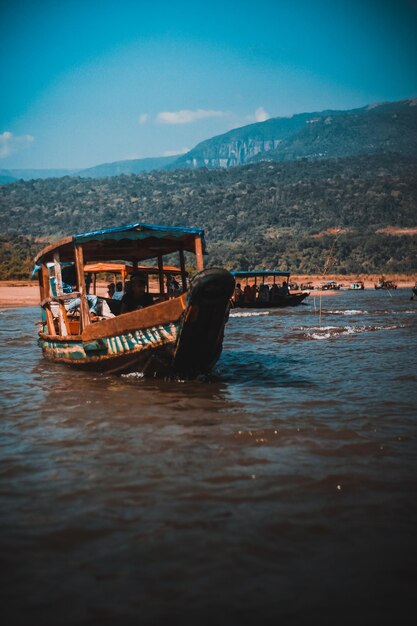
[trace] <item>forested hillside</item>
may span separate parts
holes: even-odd
[[[8,236],[0,235],[0,281],[11,278],[18,279],[28,279],[33,268],[33,258],[44,245],[40,242],[36,242],[35,238],[16,235],[10,235]]]
[[[412,228],[417,226],[417,159],[389,154],[325,160],[304,160],[286,163],[262,163],[223,170],[177,170],[93,180],[70,177],[14,183],[0,187],[0,218],[3,234],[10,239],[19,235],[42,238],[43,242],[90,229],[139,222],[202,227],[206,233],[210,254],[207,260],[211,265],[222,264],[229,268],[288,267],[294,272],[321,272],[329,253],[335,258],[334,270],[341,273],[362,272],[417,272],[417,236],[411,235],[395,236],[376,232],[381,228],[389,226]]]

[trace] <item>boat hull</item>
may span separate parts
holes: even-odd
[[[273,301],[265,302],[260,301],[250,302],[243,302],[233,305],[234,308],[248,308],[255,309],[276,308],[280,308],[292,306],[296,306],[300,304],[309,296],[309,292],[305,292],[298,294],[291,294],[287,296],[283,296]]]
[[[177,336],[179,323],[177,322],[126,333],[122,333],[100,338],[90,341],[85,341],[81,339],[40,337],[38,343],[42,349],[44,356],[50,360],[70,365],[79,369],[110,373],[126,373],[132,371],[144,371],[150,368],[154,374],[163,374],[168,372]]]
[[[47,359],[85,370],[119,374],[137,371],[149,376],[163,376],[179,374],[191,376],[209,372],[222,352],[224,326],[228,318],[229,300],[234,290],[234,278],[225,270],[204,270],[195,276],[187,294],[153,306],[89,325],[81,335],[64,337],[47,335],[41,332],[38,343]]]

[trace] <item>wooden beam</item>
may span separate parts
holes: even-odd
[[[185,261],[184,250],[180,248],[179,254],[180,262],[182,285],[183,292],[187,291],[187,282],[186,278]]]
[[[42,289],[41,287],[42,295],[42,301],[50,297],[50,293],[49,272],[45,261],[41,265],[41,275]],[[52,312],[50,307],[50,303],[48,303],[43,307],[45,311],[48,331],[48,334],[52,335],[56,335]]]
[[[202,244],[202,240],[200,236],[196,236],[195,239],[195,245],[196,263],[196,267],[197,271],[201,271],[204,269],[203,252]]]
[[[66,294],[62,294],[61,296],[57,297],[52,296],[44,299],[40,301],[40,306],[44,307],[47,303],[54,302],[64,302],[79,297],[79,292],[73,292]]]
[[[159,280],[160,296],[164,295],[165,292],[164,285],[163,262],[163,258],[162,255],[158,255],[158,264],[159,276]]]
[[[80,302],[81,332],[90,325],[90,319],[88,302],[86,294],[84,270],[83,250],[81,244],[74,244],[75,258],[75,262],[77,274],[78,288],[80,295]]]
[[[114,336],[159,325],[177,321],[180,317],[186,308],[186,293],[181,296],[167,300],[145,308],[119,315],[113,318],[103,320],[93,324],[83,331],[82,335],[83,341]]]
[[[56,294],[57,298],[62,297],[64,293],[63,286],[61,268],[59,251],[55,251],[53,257],[54,266],[55,272],[55,278]],[[60,333],[61,336],[67,336],[69,333],[69,326],[68,322],[66,309],[63,301],[59,302],[58,318]]]
[[[61,268],[60,261],[60,256],[58,251],[56,251],[53,256],[53,259],[55,274],[56,296],[61,296],[63,293],[63,288]]]
[[[66,246],[72,242],[73,238],[72,235],[46,247],[38,253],[34,260],[35,264],[38,263],[45,262],[50,259],[42,257],[48,257],[57,249],[63,247],[61,246]]]

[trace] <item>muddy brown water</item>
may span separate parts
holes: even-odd
[[[108,377],[77,372],[43,360],[35,338],[36,307],[0,310],[1,459],[0,490],[1,606],[5,624],[215,624],[412,624],[417,586],[417,407],[417,300],[410,301],[410,290],[400,289],[390,295],[381,291],[346,292],[327,298],[316,299],[293,309],[265,312],[234,310],[227,326],[223,354],[211,379],[192,381],[144,380],[139,373],[125,377]]]

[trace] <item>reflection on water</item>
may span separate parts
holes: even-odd
[[[87,374],[49,363],[41,358],[35,339],[37,309],[0,310],[1,352],[0,372],[2,425],[0,482],[2,571],[7,574],[1,589],[7,624],[29,624],[37,618],[42,624],[162,624],[176,619],[184,624],[308,624],[316,618],[325,624],[377,624],[407,623],[402,616],[412,609],[416,582],[416,386],[417,372],[416,343],[417,316],[407,290],[397,290],[391,299],[377,291],[346,292],[314,303],[292,309],[265,312],[233,311],[226,332],[224,351],[214,374],[198,381],[146,380],[140,374],[120,377]]]

